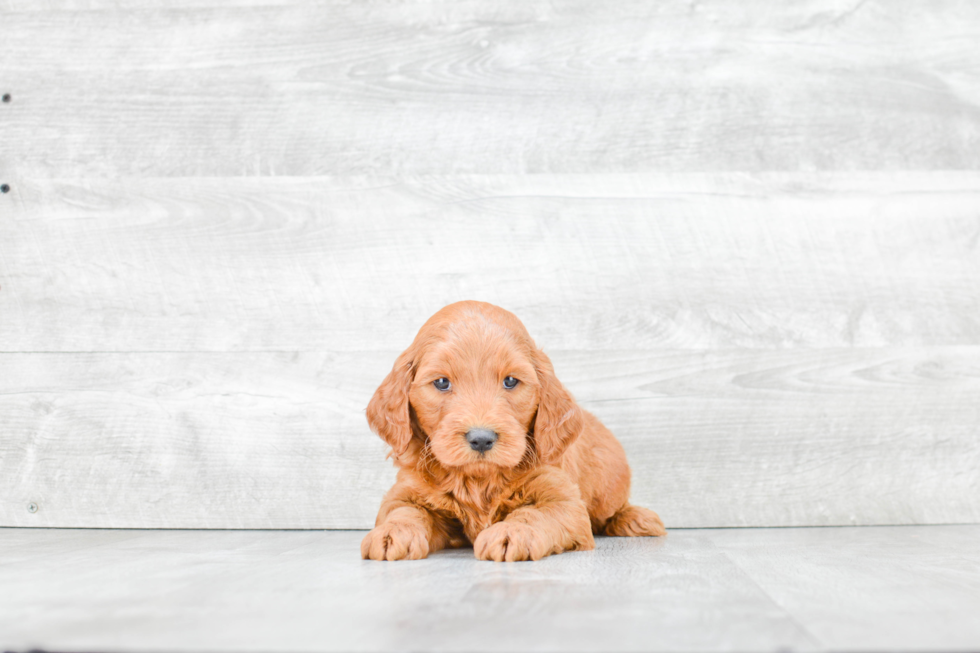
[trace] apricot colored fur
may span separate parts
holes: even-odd
[[[384,498],[373,530],[362,540],[362,558],[380,560],[419,559],[438,549],[472,545],[477,559],[502,561],[533,560],[564,551],[594,549],[593,534],[624,536],[661,536],[666,532],[656,512],[629,504],[630,472],[622,446],[596,417],[580,408],[556,377],[550,360],[534,343],[521,322],[511,313],[488,303],[465,301],[444,307],[425,323],[409,348],[400,355],[366,408],[370,427],[393,448],[390,455],[398,469],[396,483]],[[492,449],[482,453],[471,449],[464,436],[470,428],[486,428],[499,435]],[[447,377],[452,387],[440,392],[432,382]],[[520,381],[513,389],[504,388],[503,380],[510,375]]]

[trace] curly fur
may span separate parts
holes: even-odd
[[[629,504],[630,472],[622,446],[597,418],[580,407],[556,377],[551,361],[534,343],[521,322],[511,313],[488,303],[465,301],[444,307],[424,324],[410,347],[399,356],[367,406],[368,425],[391,447],[391,456],[398,468],[397,481],[382,501],[375,528],[362,540],[362,558],[380,560],[418,559],[442,548],[472,545],[477,559],[502,561],[533,560],[564,551],[594,549],[593,534],[624,536],[660,536],[666,532],[656,512]],[[481,453],[470,448],[464,435],[472,428],[490,429],[499,436],[492,449]],[[452,382],[449,391],[439,391],[432,383],[443,376]],[[520,380],[515,389],[504,388],[503,381],[508,375]]]

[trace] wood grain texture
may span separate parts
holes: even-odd
[[[0,611],[6,617],[0,645],[7,650],[176,651],[568,651],[976,651],[980,642],[980,554],[976,546],[980,526],[891,527],[887,528],[674,530],[665,538],[598,538],[595,551],[565,553],[532,563],[492,563],[477,561],[470,550],[439,551],[426,560],[392,563],[360,561],[357,549],[363,532],[85,531],[29,529],[0,529]]]
[[[16,182],[38,177],[195,176],[465,173],[596,173],[691,170],[870,170],[980,168],[980,5],[961,1],[731,3],[720,0],[675,3],[574,1],[340,2],[270,6],[186,6],[220,2],[187,2],[163,11],[146,2],[52,4],[48,6],[110,8],[104,11],[15,11],[27,3],[7,1],[0,68],[17,101],[4,107],[0,175]]]
[[[980,520],[978,357],[980,336],[980,3],[951,0],[748,2],[345,0],[178,0],[163,7],[147,0],[0,0],[0,94],[0,181],[12,187],[0,197],[0,525],[295,528],[368,526],[392,472],[361,414],[373,388],[428,315],[453,300],[481,298],[513,310],[557,361],[565,382],[623,439],[636,471],[635,498],[661,510],[670,526],[939,523]]]
[[[542,344],[553,349],[753,348],[980,345],[980,173],[902,173],[489,176],[385,178],[123,180],[116,182],[33,181],[2,198],[9,206],[0,229],[0,351],[348,350],[383,351],[404,349],[426,318],[444,305],[462,299],[482,299],[513,310]]]
[[[0,433],[5,433],[0,454],[0,525],[20,526],[235,528],[368,528],[394,475],[382,444],[365,426],[363,408],[397,353],[310,353],[0,354]],[[656,508],[670,527],[980,522],[980,347],[924,349],[858,349],[770,351],[552,352],[560,378],[623,442],[634,470],[633,501]]]

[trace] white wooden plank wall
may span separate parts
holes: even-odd
[[[634,467],[634,500],[658,508],[669,526],[752,526],[980,522],[980,4],[969,2],[536,2],[265,2],[186,0],[160,8],[144,0],[0,0],[0,109],[0,245],[0,526],[367,528],[394,473],[362,416],[370,393],[427,316],[446,303],[471,297],[503,305],[520,315],[577,397],[620,435]]]

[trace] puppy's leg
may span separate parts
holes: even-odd
[[[595,546],[587,509],[579,494],[578,488],[565,473],[556,468],[543,467],[538,469],[533,476],[525,480],[512,499],[504,502],[504,509],[508,511],[505,518],[482,531],[474,542],[474,553],[478,559],[504,561],[537,560],[551,554],[569,550],[590,550]]]
[[[397,482],[383,502],[376,521],[376,527],[366,535],[361,544],[362,559],[385,560],[418,559],[425,558],[431,552],[453,545],[454,526],[443,517],[427,509],[413,496],[410,487]]]
[[[661,519],[656,512],[642,507],[626,504],[609,519],[604,528],[604,534],[611,536],[625,536],[629,537],[640,536],[662,536],[666,534],[666,530]]]

